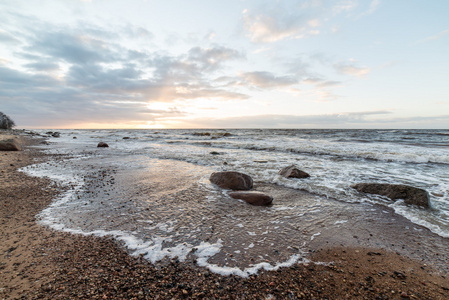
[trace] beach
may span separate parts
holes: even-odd
[[[0,263],[0,298],[9,299],[118,299],[300,299],[340,299],[344,298],[363,299],[445,299],[449,298],[447,238],[439,236],[424,227],[405,233],[383,232],[387,228],[393,231],[403,227],[415,225],[401,216],[395,216],[395,222],[381,215],[395,214],[392,210],[387,213],[379,213],[375,225],[354,225],[369,220],[363,210],[357,209],[359,216],[349,211],[347,221],[334,228],[325,223],[319,234],[308,240],[304,258],[287,267],[279,267],[272,271],[261,269],[256,273],[245,276],[216,274],[209,266],[199,267],[192,254],[183,259],[167,256],[152,264],[143,251],[140,255],[124,242],[110,236],[97,236],[57,231],[36,221],[38,215],[67,190],[67,186],[62,186],[48,179],[29,176],[19,169],[31,164],[43,163],[62,164],[67,156],[56,153],[45,153],[31,145],[37,145],[44,139],[31,137],[22,131],[11,132],[2,132],[0,140],[11,134],[17,137],[25,150],[14,152],[1,152],[0,224],[1,228]],[[268,183],[256,182],[256,187],[260,190],[282,198],[308,197],[315,198],[304,191],[293,190]],[[92,188],[100,194],[98,186],[103,178],[93,174],[86,189]],[[120,175],[114,179],[119,188],[108,190],[108,197],[121,190]],[[351,225],[351,216],[360,221]],[[288,231],[284,231],[288,238],[295,239]],[[164,188],[171,188],[162,178]],[[194,197],[199,194],[193,193],[184,197]],[[171,169],[169,162],[163,170]],[[280,255],[289,256],[280,249]],[[216,264],[225,259],[218,257]],[[374,205],[371,209],[383,210]],[[341,205],[336,202],[331,209]],[[373,228],[370,233],[365,228]],[[225,255],[238,255],[230,252]],[[346,208],[340,211],[343,215]]]

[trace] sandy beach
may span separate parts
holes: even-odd
[[[221,276],[196,266],[191,260],[181,263],[176,260],[167,260],[154,265],[140,257],[132,257],[122,245],[110,238],[75,235],[53,231],[36,223],[36,215],[51,203],[61,190],[49,180],[27,176],[17,169],[34,163],[61,159],[56,155],[49,155],[29,146],[41,143],[41,139],[28,137],[21,131],[0,132],[0,140],[15,136],[25,150],[16,152],[0,152],[0,299],[449,299],[449,291],[447,269],[438,266],[447,264],[447,252],[428,260],[441,262],[429,266],[424,254],[414,255],[404,255],[407,251],[387,251],[361,239],[350,248],[345,240],[341,242],[334,236],[329,244],[318,243],[310,250],[310,259],[316,263],[300,264],[270,272],[264,271],[246,278],[234,276]],[[352,233],[342,232],[342,240]],[[419,242],[413,247],[419,247]]]

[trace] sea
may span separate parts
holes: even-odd
[[[125,247],[130,255],[141,256],[155,264],[173,259],[199,266],[224,275],[248,276],[262,270],[273,270],[299,263],[309,263],[310,253],[324,247],[339,246],[364,246],[382,248],[402,253],[438,266],[448,265],[447,254],[449,243],[449,130],[387,130],[283,129],[144,129],[138,130],[58,130],[60,137],[51,136],[50,130],[35,130],[39,134],[46,137],[47,143],[37,146],[56,159],[26,167],[21,170],[32,176],[51,178],[54,187],[64,191],[38,217],[40,223],[53,229],[78,234],[112,237]],[[269,207],[253,206],[229,197],[226,191],[209,182],[210,174],[218,171],[237,171],[250,175],[255,182],[254,189],[274,196],[273,205]],[[394,201],[382,196],[359,193],[350,186],[362,182],[404,184],[424,189],[429,192],[431,207],[427,209],[405,204],[402,200]],[[289,179],[278,175],[279,170],[291,164],[312,176],[304,179]],[[98,142],[106,142],[110,147],[98,148]]]

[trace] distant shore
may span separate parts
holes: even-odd
[[[58,189],[47,179],[29,177],[17,169],[33,163],[61,159],[57,156],[45,154],[30,146],[38,144],[42,140],[29,137],[22,131],[0,131],[0,140],[13,137],[18,139],[24,150],[16,152],[0,152],[0,271],[0,299],[114,299],[118,298],[133,299],[333,299],[402,299],[449,299],[448,274],[402,255],[380,249],[357,247],[336,247],[311,249],[311,260],[330,264],[301,264],[271,272],[263,271],[247,278],[232,276],[223,277],[191,264],[168,260],[155,266],[139,257],[131,257],[120,244],[109,238],[88,237],[57,232],[37,224],[35,216],[58,196]]]

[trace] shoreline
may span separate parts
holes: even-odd
[[[131,257],[123,246],[109,238],[74,235],[54,231],[35,223],[35,216],[58,196],[58,190],[46,179],[29,177],[16,169],[40,161],[58,159],[27,146],[38,143],[35,138],[19,137],[25,151],[13,152],[0,152],[1,181],[0,196],[0,221],[2,246],[0,244],[0,299],[45,299],[70,298],[109,299],[118,298],[155,299],[178,298],[269,299],[300,298],[313,299],[365,298],[372,299],[381,297],[390,299],[401,298],[444,299],[449,297],[449,288],[446,275],[397,253],[371,247],[339,247],[312,249],[311,257],[314,261],[335,262],[329,265],[311,264],[300,264],[270,272],[262,271],[247,278],[218,275],[188,263],[179,263],[175,260],[168,260],[155,266],[139,257]],[[5,136],[2,131],[0,139]]]

